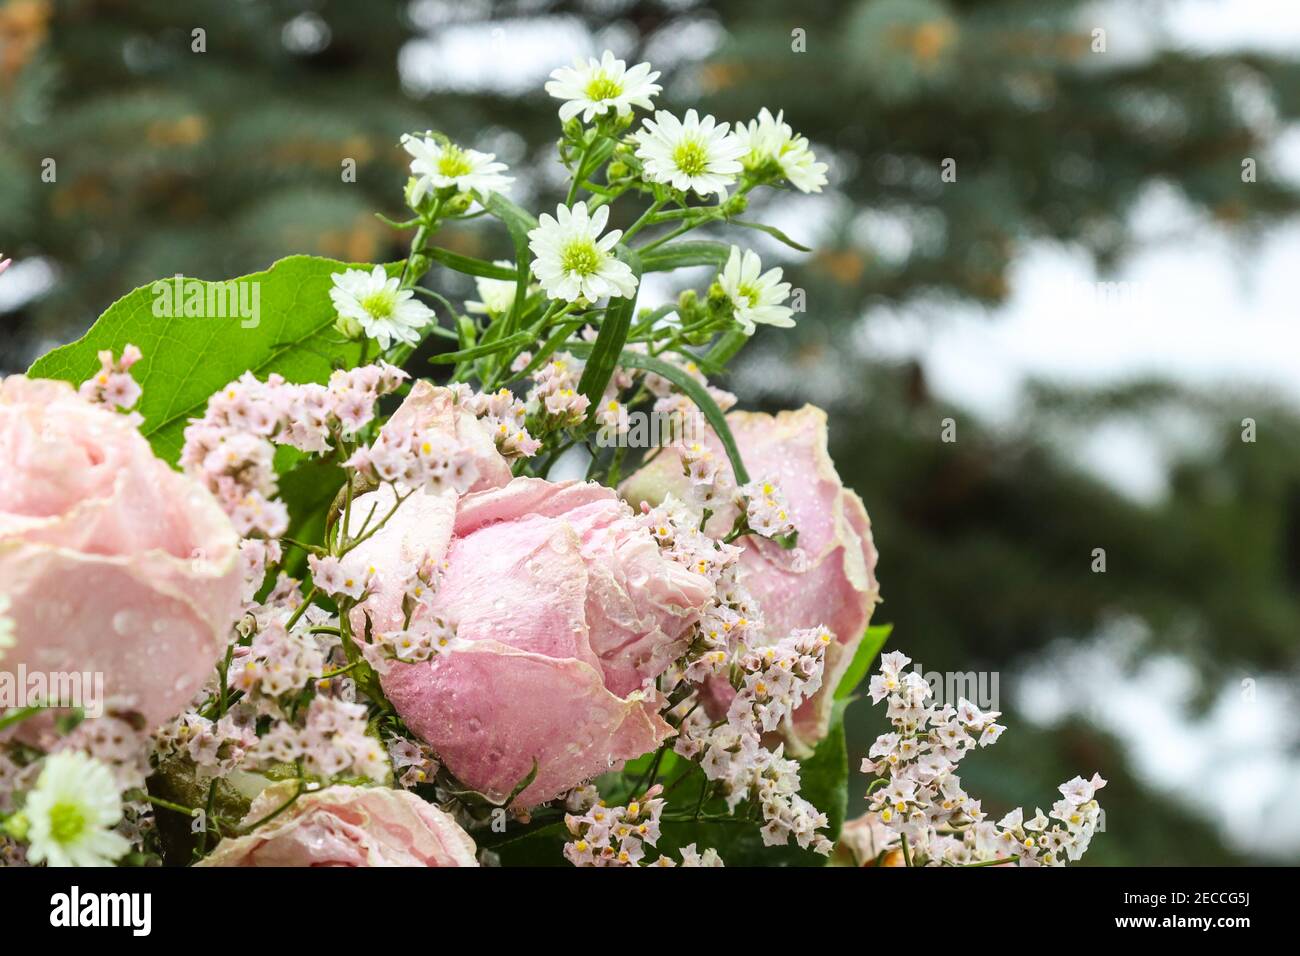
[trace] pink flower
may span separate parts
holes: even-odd
[[[25,665],[30,672],[101,672],[105,694],[114,705],[140,712],[152,727],[179,711],[211,672],[240,606],[241,573],[237,537],[230,521],[207,491],[157,458],[129,418],[85,401],[66,383],[13,376],[0,382],[0,569],[0,592],[8,596],[16,646],[2,652],[6,670]]]
[[[477,474],[471,490],[501,486],[511,479],[510,467],[497,451],[493,436],[489,428],[478,420],[474,411],[455,402],[455,394],[452,390],[421,380],[414,384],[408,396],[382,429],[384,435],[395,436],[409,433],[422,437],[439,436],[465,448]]]
[[[651,534],[611,490],[595,484],[516,478],[505,486],[463,496],[418,494],[408,500],[381,533],[357,550],[366,562],[382,568],[433,561],[445,567],[434,597],[412,617],[415,628],[422,614],[440,615],[455,624],[455,648],[425,663],[394,663],[382,679],[385,692],[407,724],[465,785],[501,800],[538,764],[537,776],[518,799],[523,807],[549,800],[618,763],[650,751],[673,731],[657,714],[662,702],[653,682],[685,649],[691,627],[714,592],[709,580],[664,557]],[[402,589],[389,583],[354,613],[354,625],[361,634],[367,611],[376,632],[402,629]],[[370,510],[363,496],[353,515]]]
[[[347,786],[335,786],[303,795],[284,812],[246,836],[224,839],[210,855],[195,865],[207,867],[296,867],[319,866],[369,867],[477,867],[475,842],[449,815],[407,791]],[[269,787],[256,797],[244,822],[246,826],[269,815],[293,796],[295,784],[289,781]]]
[[[726,416],[749,473],[776,482],[788,503],[803,560],[770,540],[744,536],[743,582],[760,606],[765,643],[775,643],[796,630],[824,625],[834,634],[837,642],[827,650],[822,689],[795,712],[790,744],[795,753],[804,753],[825,735],[829,721],[832,696],[865,631],[879,594],[875,573],[877,557],[867,514],[860,498],[843,485],[828,454],[826,414],[810,405],[776,415],[735,411]],[[669,493],[688,501],[690,478],[684,473],[678,449],[669,448],[623,483],[620,489],[629,502],[657,504]],[[713,516],[706,530],[719,537],[731,529],[736,513],[735,505],[726,505]],[[706,443],[729,485],[734,483],[729,461],[715,435],[709,430]],[[713,689],[727,699],[730,687]]]

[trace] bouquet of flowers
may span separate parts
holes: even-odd
[[[811,406],[773,416],[732,410],[737,398],[713,384],[759,325],[793,326],[800,297],[750,249],[686,235],[716,224],[757,230],[802,250],[778,228],[745,218],[752,194],[768,188],[820,192],[828,169],[778,111],[736,124],[654,110],[658,73],[605,55],[555,71],[545,90],[561,102],[558,158],[567,178],[566,202],[535,216],[507,197],[513,180],[495,158],[431,130],[402,137],[412,172],[405,188],[410,254],[400,263],[356,265],[302,256],[226,283],[173,277],[130,292],[86,334],[0,386],[0,667],[0,858],[11,864],[473,866],[485,863],[608,866],[840,862],[919,865],[1059,864],[1079,857],[1099,823],[1098,777],[1070,781],[1050,814],[1013,811],[994,824],[962,787],[956,765],[969,750],[993,743],[1004,728],[968,700],[940,706],[901,652],[885,654],[868,690],[894,726],[870,747],[868,807],[849,824],[843,713],[889,634],[868,624],[879,595],[871,524],[860,498],[842,485],[827,451],[826,414]],[[483,216],[498,222],[503,258],[479,258],[437,244],[446,227]],[[645,276],[701,266],[712,278],[667,303],[644,301]],[[445,269],[475,277],[479,297],[460,306],[421,283]],[[435,338],[434,374],[419,378],[409,367]]]

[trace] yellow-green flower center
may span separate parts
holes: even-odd
[[[472,171],[472,166],[465,152],[456,146],[448,146],[442,153],[438,161],[438,170],[441,175],[448,178],[454,178],[466,175]]]
[[[580,239],[572,242],[563,249],[561,256],[561,265],[567,271],[583,276],[587,276],[596,272],[600,264],[601,256],[599,251],[592,241],[584,239]]]
[[[617,98],[623,93],[622,85],[601,72],[588,83],[585,93],[588,99],[594,101],[598,101]]]
[[[673,151],[673,161],[677,168],[687,175],[692,177],[700,175],[706,171],[708,166],[708,153],[704,146],[696,140],[684,140]]]
[[[49,810],[50,830],[51,837],[58,843],[67,844],[75,841],[85,829],[87,821],[80,807],[73,803],[62,802],[54,804]]]
[[[360,303],[363,309],[375,319],[385,319],[391,317],[395,308],[395,295],[387,289],[364,296]]]

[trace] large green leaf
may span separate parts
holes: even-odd
[[[228,281],[251,306],[256,289],[257,321],[241,318],[239,314],[208,315],[209,287],[215,296],[226,283],[201,282],[205,297],[197,315],[185,316],[170,308],[171,315],[155,315],[155,302],[161,303],[161,283],[174,284],[172,278],[135,289],[110,306],[83,337],[38,359],[28,374],[80,383],[98,370],[97,352],[107,348],[119,353],[128,342],[139,346],[144,356],[132,371],[144,391],[138,410],[145,417],[141,429],[160,457],[176,463],[182,446],[184,428],[190,418],[201,416],[210,395],[249,369],[261,378],[277,372],[291,382],[324,382],[334,368],[354,366],[360,359],[361,343],[345,341],[332,327],[337,317],[329,296],[331,274],[350,268],[369,268],[311,256],[294,256],[278,261],[267,270]],[[238,313],[238,309],[218,308],[212,311]]]

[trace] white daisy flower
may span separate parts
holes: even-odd
[[[29,793],[22,812],[27,824],[28,860],[53,866],[108,866],[131,850],[129,841],[111,829],[123,818],[120,795],[111,773],[105,765],[81,753],[65,751],[47,757],[35,787]]]
[[[611,51],[606,50],[600,61],[590,57],[585,64],[577,58],[573,66],[559,68],[551,73],[551,80],[545,84],[545,90],[553,97],[566,100],[559,110],[560,121],[565,122],[581,113],[583,122],[588,123],[595,117],[613,109],[618,116],[627,116],[635,105],[649,110],[652,106],[651,98],[663,89],[654,82],[661,74],[652,71],[649,63],[641,63],[628,70],[624,60],[616,59]]]
[[[681,191],[693,190],[701,196],[716,193],[722,198],[742,168],[740,159],[745,153],[745,147],[728,133],[729,123],[717,124],[712,116],[707,115],[701,120],[695,110],[690,109],[682,122],[667,111],[657,111],[654,120],[647,119],[634,137],[639,144],[636,154],[643,161],[646,178],[651,181],[668,184]]]
[[[505,164],[494,161],[495,155],[440,142],[430,135],[420,137],[404,134],[401,140],[403,146],[413,158],[410,164],[411,172],[418,178],[411,197],[412,204],[420,202],[425,195],[450,187],[462,192],[477,192],[480,199],[485,201],[492,192],[500,192],[513,182],[513,178],[501,175],[507,168]]]
[[[589,218],[586,202],[579,202],[571,209],[558,205],[556,219],[542,213],[537,230],[529,231],[530,247],[536,257],[531,267],[549,297],[571,302],[580,298],[595,301],[605,296],[632,297],[638,283],[629,266],[611,252],[623,233],[619,229],[600,236],[608,220],[609,207],[601,206]]]
[[[756,323],[784,327],[794,327],[793,310],[783,305],[791,290],[790,284],[782,281],[782,268],[775,268],[761,274],[761,263],[758,255],[751,250],[741,251],[738,247],[732,246],[730,256],[718,280],[720,285],[733,306],[735,316],[747,334],[752,334]]]
[[[413,345],[419,343],[419,331],[434,319],[433,311],[414,298],[411,290],[400,290],[398,277],[389,278],[383,267],[376,264],[372,272],[353,270],[332,274],[333,285],[329,295],[341,318],[356,320],[369,338],[376,340],[382,349],[387,350],[393,340]]]
[[[14,636],[14,626],[12,621],[7,615],[11,605],[10,598],[6,595],[0,594],[0,661],[4,658],[6,649],[16,646],[16,640]]]
[[[480,300],[469,300],[465,302],[466,311],[475,314],[493,314],[498,315],[507,313],[513,305],[516,288],[516,281],[481,277],[474,277]],[[497,260],[493,264],[513,269],[515,264],[507,260]]]
[[[775,161],[786,179],[804,193],[819,192],[826,183],[827,164],[817,161],[805,137],[795,134],[790,126],[783,121],[783,111],[773,117],[768,108],[762,108],[758,117],[747,125],[738,123],[734,135],[744,147],[743,161],[746,167],[752,169],[763,166],[770,161]]]

